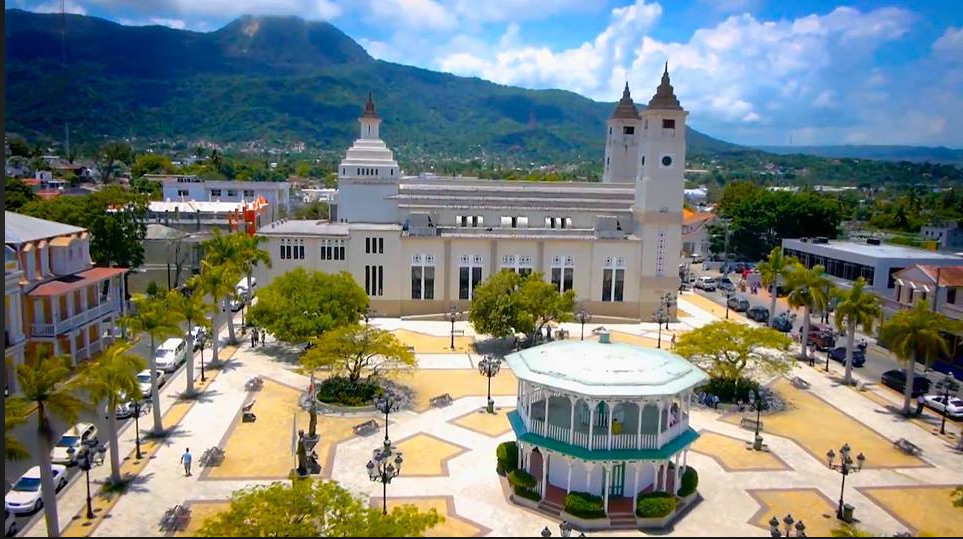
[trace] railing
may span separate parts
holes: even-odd
[[[573,445],[580,446],[578,447],[588,448],[588,432],[580,432],[576,430],[573,437]]]
[[[119,304],[108,297],[107,302],[89,308],[67,319],[53,323],[36,323],[32,324],[31,334],[36,337],[49,337],[69,331],[85,323],[96,319],[110,312],[119,311]]]
[[[545,436],[545,425],[544,421],[535,419],[531,419],[531,432],[537,435],[541,436]]]
[[[604,450],[608,448],[608,434],[606,433],[598,434],[600,433],[593,433],[592,438],[592,444],[590,449],[597,450]]]
[[[658,449],[658,440],[656,434],[642,434],[640,438],[641,440],[640,449]]]
[[[688,420],[684,418],[660,434],[652,433],[626,433],[612,434],[610,447],[609,443],[609,434],[605,432],[592,432],[591,441],[588,433],[576,429],[574,432],[566,426],[552,424],[540,419],[529,418],[523,414],[523,419],[529,432],[568,444],[592,450],[606,450],[610,448],[614,450],[657,449],[670,442],[688,428]]]
[[[612,449],[637,449],[638,436],[635,434],[612,434]]]
[[[561,426],[548,423],[547,426],[547,437],[568,443],[570,438],[570,429]]]

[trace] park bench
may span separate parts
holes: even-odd
[[[191,514],[191,510],[179,504],[167,510],[162,518],[160,526],[162,531],[181,531],[185,530],[190,519]]]
[[[791,381],[793,386],[800,389],[810,389],[810,383],[804,379],[796,375]]]
[[[453,401],[452,397],[449,393],[445,393],[431,398],[430,401],[431,406],[436,407],[442,407],[451,405]]]
[[[761,431],[763,428],[763,423],[761,420],[759,421],[752,417],[747,417],[745,416],[740,419],[740,427],[750,430],[755,431],[757,427]]]
[[[372,419],[367,421],[360,424],[354,426],[353,430],[356,435],[366,436],[371,434],[377,431],[379,427],[377,420]]]
[[[908,454],[913,455],[918,455],[923,452],[922,448],[904,438],[901,438],[894,442],[894,446]]]
[[[251,402],[246,405],[242,406],[242,422],[252,422],[256,421],[256,414],[254,414],[252,410],[256,400],[252,400]]]
[[[202,466],[209,467],[218,466],[222,464],[224,459],[225,454],[224,450],[216,446],[213,446],[204,451],[199,462]]]
[[[460,329],[456,329],[451,331],[451,334],[457,336],[464,336],[464,330]]]

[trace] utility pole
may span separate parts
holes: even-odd
[[[937,270],[935,288],[933,299],[933,306],[932,310],[934,314],[938,312],[938,306],[940,287],[941,267],[938,265]]]

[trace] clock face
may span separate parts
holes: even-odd
[[[662,157],[661,162],[663,166],[667,167],[671,166],[672,162],[672,157],[671,157],[667,155]]]

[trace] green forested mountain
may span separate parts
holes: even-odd
[[[936,147],[924,146],[892,145],[830,145],[828,146],[758,146],[760,150],[777,154],[803,154],[834,158],[871,159],[875,160],[896,161],[924,162],[963,165],[963,149],[954,149],[941,146]]]
[[[69,121],[72,141],[90,145],[115,137],[136,138],[135,144],[162,139],[187,141],[208,140],[224,143],[260,141],[270,145],[299,141],[314,149],[343,149],[355,137],[356,121],[365,97],[371,90],[383,119],[385,140],[409,159],[424,155],[444,158],[489,155],[501,161],[576,162],[600,159],[604,143],[604,123],[615,104],[595,102],[571,92],[556,90],[528,90],[376,60],[333,25],[290,17],[243,17],[214,32],[200,33],[157,26],[129,27],[94,17],[67,15],[66,69],[61,67],[60,15],[5,10],[6,131],[32,137],[62,138],[64,120]],[[691,153],[706,153],[739,148],[691,130],[687,134]],[[659,81],[653,80],[651,87],[635,89],[636,101],[646,102]]]

